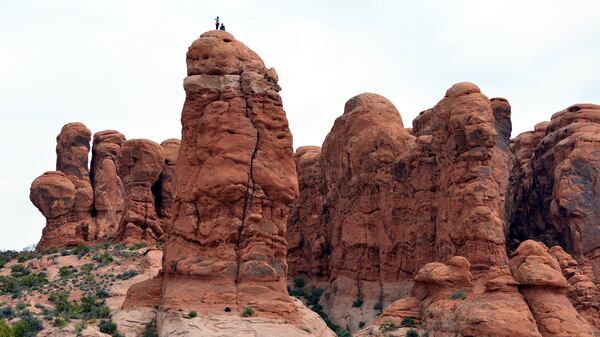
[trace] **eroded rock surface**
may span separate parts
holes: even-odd
[[[599,131],[600,127],[600,106],[589,104],[576,104],[553,115],[550,122],[537,126],[533,137],[527,134],[527,138],[535,138],[519,154],[522,164],[514,169],[525,173],[525,179],[515,176],[513,185],[521,185],[524,191],[516,194],[516,206],[525,211],[514,214],[511,225],[514,229],[511,235],[515,240],[522,241],[529,238],[534,238],[553,245],[559,244],[575,257],[594,268],[596,278],[600,277],[600,218],[598,190],[599,184],[597,177],[600,171]]]
[[[350,330],[356,330],[360,321],[371,323],[378,312],[372,308],[377,305],[385,306],[410,292],[413,277],[422,266],[431,261],[446,261],[458,254],[468,257],[477,273],[485,273],[489,267],[506,265],[505,234],[507,229],[505,200],[508,183],[510,116],[510,106],[505,99],[488,100],[473,83],[459,83],[450,88],[443,99],[433,108],[423,112],[414,120],[412,129],[405,129],[400,115],[390,101],[376,94],[362,94],[350,99],[324,142],[321,153],[315,148],[299,148],[296,155],[300,189],[300,200],[293,206],[288,226],[290,274],[304,276],[325,288],[324,307],[335,322]],[[352,305],[358,298],[364,303],[360,309]]]
[[[524,296],[535,318],[539,330],[543,337],[564,336],[572,336],[593,337],[594,333],[591,326],[575,309],[567,297],[565,292],[569,285],[567,281],[563,276],[559,263],[553,256],[549,254],[548,249],[544,244],[530,240],[523,242],[513,254],[510,261],[510,269],[516,280],[520,285],[520,291]]]
[[[118,159],[120,152],[121,145],[125,140],[125,136],[119,132],[114,130],[106,130],[95,133],[93,142],[92,153],[93,151],[90,176],[94,192],[94,204],[95,216],[98,229],[98,237],[103,238],[111,238],[116,236],[119,223],[123,214],[124,208],[125,191],[121,178],[118,174]]]
[[[178,140],[172,139],[163,142],[163,147],[149,140],[136,140],[126,141],[124,135],[114,129],[97,132],[94,136],[92,152],[91,171],[88,166],[91,132],[83,123],[69,123],[64,126],[57,138],[57,158],[56,171],[47,172],[32,183],[30,194],[31,201],[46,218],[47,222],[37,247],[39,251],[52,247],[74,246],[80,244],[89,245],[111,241],[122,241],[126,243],[136,243],[141,242],[154,243],[161,239],[164,227],[169,224],[172,213],[171,209],[174,190],[174,173],[178,152]]]
[[[125,243],[147,242],[152,244],[162,240],[163,232],[155,205],[155,198],[152,192],[152,187],[158,180],[165,164],[165,158],[162,147],[157,143],[143,139],[126,140],[121,146],[119,160],[119,170],[125,189],[125,210],[119,226],[119,240]]]

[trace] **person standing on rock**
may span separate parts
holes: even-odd
[[[218,16],[214,19],[215,21],[215,28],[216,26],[215,30],[218,30],[219,28],[219,22],[220,24],[219,20],[219,16]]]
[[[220,26],[220,28],[218,28],[222,31],[225,31],[225,27],[223,23],[221,23]]]

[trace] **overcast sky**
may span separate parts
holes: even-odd
[[[577,102],[600,103],[600,1],[507,0],[437,1],[298,1],[267,0],[227,1],[176,0],[171,1],[63,0],[0,0],[0,143],[3,149],[0,170],[0,249],[19,249],[38,242],[45,220],[28,199],[31,180],[55,167],[55,138],[64,123],[82,121],[94,132],[106,129],[117,129],[130,138],[148,138],[158,142],[171,137],[180,137],[180,113],[184,99],[185,55],[188,46],[203,32],[213,28],[213,18],[219,14],[229,31],[260,55],[269,67],[275,67],[280,77],[281,93],[294,138],[294,145],[320,145],[348,98],[362,92],[374,92],[384,95],[396,105],[407,127],[419,112],[435,105],[453,83],[464,81],[476,82],[488,97],[507,97],[512,105],[513,136],[550,117],[554,113]]]

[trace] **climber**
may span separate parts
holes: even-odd
[[[220,24],[219,20],[219,16],[218,16],[214,19],[215,21],[215,26],[216,28],[214,29],[218,30],[219,28],[219,22]]]
[[[223,23],[221,23],[220,26],[220,28],[218,28],[222,31],[225,31],[225,27]]]

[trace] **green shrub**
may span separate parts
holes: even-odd
[[[246,307],[243,309],[242,316],[245,317],[249,317],[253,316],[254,312],[252,308],[250,307]]]
[[[99,299],[103,299],[108,298],[112,296],[107,290],[103,288],[100,288],[96,290],[96,295]]]
[[[364,328],[365,324],[365,323],[364,321],[360,321],[358,325],[359,329],[360,329]]]
[[[98,254],[94,255],[93,259],[97,262],[102,266],[104,266],[114,261],[113,257],[110,254],[106,253],[100,253],[102,254]]]
[[[383,307],[383,303],[380,301],[374,304],[373,309],[378,311],[382,311]]]
[[[419,337],[419,333],[415,330],[411,328],[411,329],[408,330],[406,334],[406,337]]]
[[[142,337],[158,337],[156,330],[155,322],[153,321],[149,321],[151,322],[146,323],[144,331]]]
[[[32,337],[37,335],[37,333],[43,329],[43,325],[41,321],[31,315],[31,313],[21,315],[20,320],[13,325],[12,330],[13,328],[13,333],[15,337]]]
[[[22,264],[16,264],[12,266],[11,267],[11,276],[16,277],[16,278],[25,276],[31,273],[31,270],[27,268]]]
[[[74,268],[75,267],[68,265],[70,266],[66,266],[60,267],[59,272],[60,277],[63,278],[67,278],[71,276],[78,271]]]
[[[21,311],[25,309],[29,306],[30,306],[30,304],[25,302],[18,302],[16,306],[17,311]]]
[[[79,257],[77,258],[81,258],[90,252],[91,249],[88,247],[82,244],[80,244],[74,249],[73,253]]]
[[[127,270],[116,277],[122,280],[126,280],[131,278],[139,274],[138,273],[138,272],[134,270]]]
[[[9,320],[13,319],[15,317],[15,313],[13,309],[9,306],[1,308],[0,309],[0,319],[4,319]]]
[[[358,298],[352,303],[352,307],[353,307],[357,308],[362,307],[362,306],[364,302],[362,298]]]
[[[108,334],[113,335],[116,333],[117,333],[117,325],[110,320],[102,320],[99,324],[98,326],[101,332],[104,333]]]
[[[300,276],[296,276],[294,279],[294,284],[296,288],[300,288],[300,289],[304,287],[305,285],[305,280]]]
[[[392,331],[398,329],[398,326],[392,321],[386,321],[380,324],[379,330],[382,332],[387,332]]]
[[[415,322],[413,318],[409,317],[406,317],[402,319],[401,324],[403,326],[409,327],[413,327],[415,326]]]
[[[83,321],[82,322],[76,323],[74,327],[74,331],[79,337],[82,333],[84,329],[85,330],[87,327],[87,322]]]
[[[195,311],[190,311],[188,314],[188,318],[194,318],[198,316],[198,313]]]
[[[57,254],[58,252],[58,248],[56,247],[50,247],[52,248],[48,248],[42,251],[42,254],[47,255]]]
[[[14,337],[14,335],[11,327],[2,319],[0,319],[0,337]]]
[[[67,324],[67,319],[63,317],[57,317],[54,319],[53,326],[61,328],[64,328]]]
[[[451,299],[455,300],[459,299],[464,300],[467,298],[467,295],[465,291],[461,289],[458,289],[457,291],[452,294]]]
[[[138,243],[131,245],[133,246],[130,246],[129,250],[134,251],[138,250],[142,248],[146,247],[146,243],[140,242],[142,243]]]

